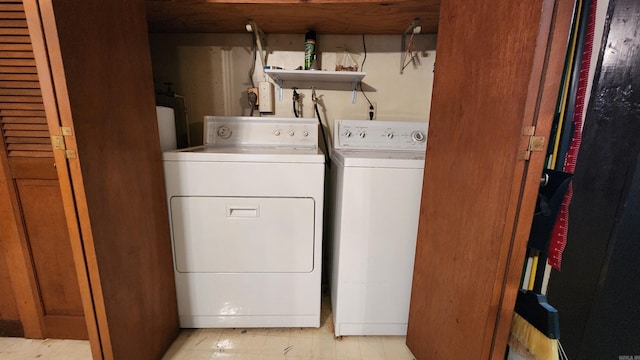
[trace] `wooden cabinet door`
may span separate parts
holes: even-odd
[[[522,2],[498,0],[476,1],[442,0],[438,35],[437,56],[416,256],[407,340],[407,344],[419,360],[458,359],[503,359],[544,159],[544,152],[532,152],[528,161],[523,159],[529,140],[527,126],[537,126],[533,134],[548,136],[555,109],[573,4],[570,0],[539,0]]]
[[[60,190],[54,165],[53,152],[45,115],[25,13],[21,1],[1,1],[0,6],[0,86],[0,125],[2,133],[0,151],[3,206],[2,214],[3,246],[7,255],[8,268],[12,274],[12,285],[16,294],[27,337],[41,337],[86,339],[87,335],[77,278],[69,241]]]
[[[34,47],[49,129],[52,134],[62,136],[65,149],[54,150],[65,213],[76,266],[79,272],[79,280],[93,357],[97,359],[160,359],[179,331],[167,206],[165,196],[163,171],[157,123],[146,19],[143,0],[37,0],[24,0]]]

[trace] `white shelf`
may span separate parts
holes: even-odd
[[[352,102],[355,102],[355,97],[357,85],[365,77],[366,73],[362,72],[340,71],[305,70],[288,70],[266,69],[265,74],[272,78],[279,85],[278,94],[279,100],[282,100],[282,89],[284,81],[326,82],[331,82],[352,83]]]
[[[346,83],[360,82],[364,77],[367,74],[363,72],[339,71],[305,70],[286,70],[268,69],[264,72],[276,82],[289,81],[305,81],[328,82],[348,82]]]

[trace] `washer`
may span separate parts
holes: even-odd
[[[333,214],[328,219],[331,255],[331,296],[336,336],[349,335],[406,335],[424,167],[427,122],[370,121],[366,120],[336,120],[334,128],[334,149],[332,153],[331,180],[330,186]]]
[[[163,158],[170,218],[180,326],[186,328],[229,327],[320,327],[322,225],[325,158],[318,146],[318,127],[316,119],[301,119],[240,117],[205,117],[205,146],[163,153]]]

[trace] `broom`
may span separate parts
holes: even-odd
[[[557,310],[547,303],[545,296],[528,290],[520,290],[517,297],[515,311],[512,322],[510,337],[508,343],[510,349],[510,353],[509,359],[518,359],[517,355],[525,359],[555,360],[560,359],[559,354],[559,327],[558,314]]]
[[[572,178],[571,174],[546,169],[544,173],[546,180],[542,183],[537,203],[528,245],[533,255],[533,260],[527,290],[519,290],[517,297],[509,341],[509,359],[531,359],[552,360],[559,359],[559,324],[558,311],[548,304],[545,296],[541,294],[551,230],[556,220],[562,199]]]

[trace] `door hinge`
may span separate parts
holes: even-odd
[[[53,148],[55,150],[63,150],[65,153],[65,158],[69,159],[73,159],[77,158],[77,154],[75,150],[70,150],[66,148],[64,137],[73,135],[73,130],[69,127],[60,127],[60,133],[63,135],[55,135],[51,136]]]
[[[65,143],[62,135],[52,135],[51,138],[54,151],[55,150],[66,150]]]
[[[64,136],[71,136],[73,135],[73,131],[72,131],[71,127],[60,127],[60,131],[63,137]]]
[[[518,157],[519,160],[529,160],[532,152],[540,152],[544,151],[545,145],[545,136],[535,136],[535,126],[527,126],[523,128],[522,135],[528,137],[528,144],[527,149],[519,152]]]
[[[68,159],[75,159],[77,158],[77,154],[75,150],[65,150],[65,157]]]

